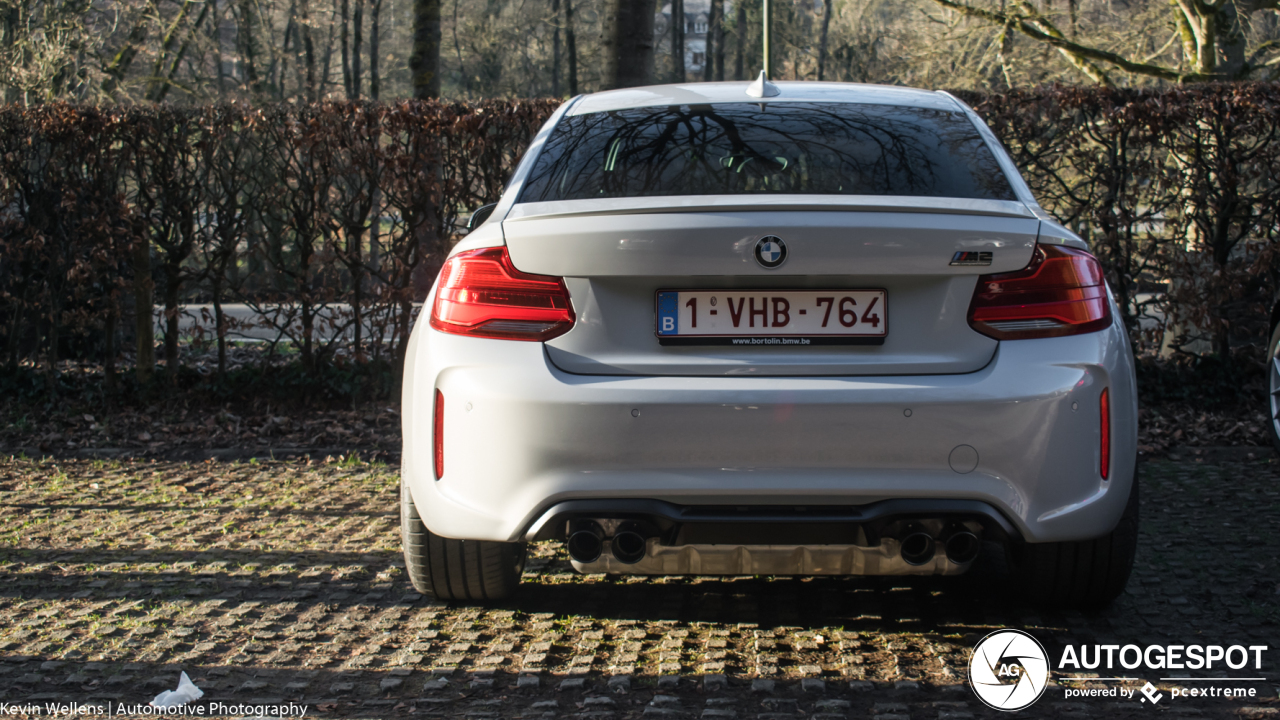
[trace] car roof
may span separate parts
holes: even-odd
[[[830,82],[781,81],[773,83],[780,89],[780,95],[764,98],[750,97],[746,92],[749,82],[686,83],[630,88],[600,92],[579,97],[568,111],[571,116],[630,108],[659,106],[724,103],[833,102],[895,105],[954,111],[963,109],[958,100],[946,93],[895,86]]]

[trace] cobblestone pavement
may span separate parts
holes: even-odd
[[[1063,687],[1079,685],[1061,676],[1023,717],[1135,717],[1155,712],[1212,717],[1279,717],[1280,605],[1280,465],[1268,459],[1238,462],[1152,461],[1144,463],[1143,527],[1137,570],[1124,597],[1102,615],[1040,613],[1020,605],[996,557],[966,577],[947,579],[622,578],[574,575],[559,545],[536,545],[517,598],[494,607],[444,605],[418,595],[407,584],[399,550],[395,469],[361,463],[251,462],[37,461],[0,462],[0,703],[146,701],[187,671],[209,700],[241,705],[299,701],[311,716],[371,717],[800,718],[951,719],[1006,716],[986,708],[965,684],[972,644],[995,628],[1022,628],[1049,642],[1140,644],[1267,644],[1273,649],[1257,697],[1246,700],[1169,699],[1169,682],[1157,682],[1167,698],[1155,708],[1135,700],[1066,699]]]

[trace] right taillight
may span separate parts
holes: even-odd
[[[567,289],[562,278],[525,273],[515,269],[505,246],[462,252],[448,259],[442,268],[430,317],[430,326],[439,331],[476,337],[532,341],[545,341],[563,334],[573,327],[575,316]]]
[[[1109,303],[1102,269],[1096,258],[1087,252],[1066,246],[1037,244],[1030,264],[1021,270],[1007,273],[980,276],[968,313],[969,324],[978,332],[999,340],[1007,340],[1052,337],[1093,332],[1108,327],[1111,321]]]

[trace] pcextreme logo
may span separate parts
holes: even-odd
[[[1022,631],[1006,629],[990,633],[976,645],[969,666],[970,683],[980,700],[995,710],[1016,711],[1025,708],[1037,701],[1044,692],[1049,676],[1049,665],[1045,649],[1034,637]]]

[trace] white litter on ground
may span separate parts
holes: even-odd
[[[203,691],[193,684],[184,670],[181,674],[177,690],[168,690],[161,692],[151,703],[152,707],[163,708],[174,708],[198,699],[204,695]]]

